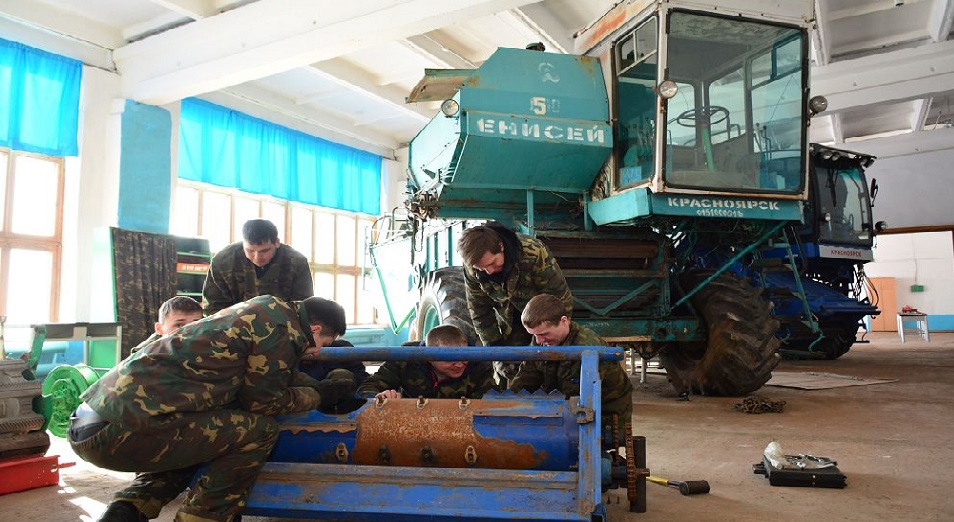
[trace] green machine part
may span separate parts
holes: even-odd
[[[42,399],[43,409],[42,413],[46,421],[45,427],[54,435],[62,438],[66,438],[70,425],[70,416],[81,403],[80,396],[108,370],[104,368],[93,368],[83,364],[75,365],[61,365],[54,368],[44,380],[42,389],[43,393]]]

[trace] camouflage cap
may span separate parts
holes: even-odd
[[[308,314],[309,319],[313,323],[321,323],[328,328],[334,331],[340,336],[346,334],[347,324],[344,308],[339,304],[334,301],[315,296],[306,299],[301,302]]]

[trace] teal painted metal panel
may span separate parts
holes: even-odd
[[[653,194],[651,197],[654,214],[696,217],[732,218],[783,221],[801,221],[803,215],[802,202],[787,200],[775,200],[764,198],[747,198],[710,195],[679,195]]]
[[[416,194],[441,199],[438,214],[442,217],[456,216],[485,217],[498,211],[504,215],[527,214],[528,191],[579,195],[588,190],[613,147],[612,128],[609,124],[608,99],[599,62],[593,58],[515,49],[499,49],[467,79],[453,98],[459,103],[459,112],[451,117],[438,114],[412,141],[410,149],[411,179]],[[544,205],[551,203],[545,196],[537,203]],[[577,197],[567,197],[563,201],[575,201]]]
[[[588,211],[594,222],[599,225],[604,225],[652,215],[661,215],[691,217],[747,219],[782,221],[801,221],[803,216],[802,201],[776,200],[764,198],[748,198],[712,195],[676,194],[653,194],[647,189],[635,189],[608,197],[588,204]]]
[[[603,225],[620,222],[639,217],[646,217],[653,211],[648,189],[636,189],[617,194],[601,200],[590,202],[587,207],[588,212],[592,220],[598,225]]]
[[[525,116],[544,116],[568,119],[595,120],[608,120],[608,100],[599,62],[594,58],[583,56],[500,48],[462,85],[460,101],[462,110],[484,111]]]

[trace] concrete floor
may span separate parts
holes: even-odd
[[[648,513],[628,513],[625,490],[606,495],[610,522],[679,520],[786,521],[825,520],[858,521],[885,520],[954,520],[954,369],[954,333],[933,333],[930,343],[910,341],[902,345],[895,334],[869,334],[870,345],[858,345],[838,361],[782,361],[778,370],[824,372],[864,378],[899,379],[893,383],[809,391],[775,386],[764,387],[757,395],[786,402],[784,413],[744,414],[731,409],[738,399],[697,397],[688,402],[678,401],[662,375],[649,374],[647,384],[635,383],[635,421],[637,434],[646,435],[649,466],[654,475],[681,480],[707,480],[711,485],[710,495],[682,496],[676,489],[647,484]],[[62,468],[60,485],[0,496],[0,518],[7,521],[32,520],[47,522],[96,520],[114,490],[121,488],[132,475],[97,469],[76,458],[62,441],[55,441],[50,453],[61,455]],[[764,476],[752,474],[752,464],[759,461],[766,445],[775,439],[789,453],[806,453],[834,458],[849,482],[846,489],[771,487]],[[158,521],[171,522],[178,502],[166,507]],[[274,522],[278,520],[246,517],[246,521]]]

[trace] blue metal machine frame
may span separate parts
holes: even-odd
[[[601,490],[601,383],[597,367],[600,360],[623,360],[623,349],[603,346],[581,347],[550,346],[545,347],[323,347],[319,358],[330,361],[361,360],[451,361],[458,360],[581,360],[580,398],[566,402],[579,426],[577,468],[562,471],[461,468],[439,468],[295,462],[267,462],[250,494],[244,513],[249,515],[359,521],[432,521],[449,520],[469,522],[488,521],[602,521],[606,519]],[[553,396],[506,393],[507,400],[518,402],[513,408],[514,419],[533,417],[534,408],[542,402],[552,402]],[[291,429],[300,432],[310,413],[279,418],[287,444],[293,444]],[[360,425],[338,422],[328,429],[361,430]],[[375,406],[373,400],[352,414],[336,416],[354,418],[362,409]]]

